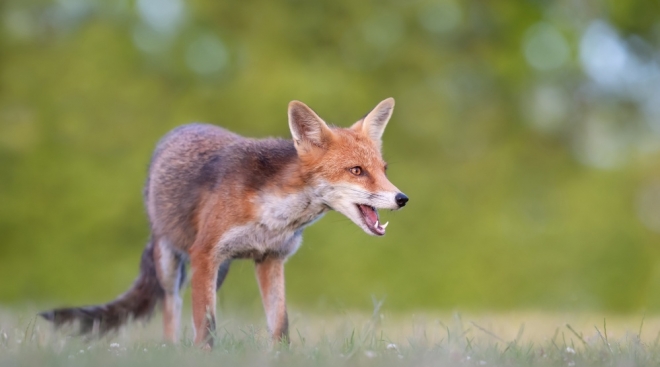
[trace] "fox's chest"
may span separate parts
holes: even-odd
[[[300,245],[302,230],[322,217],[330,209],[325,205],[304,193],[297,195],[290,195],[283,197],[263,195],[254,202],[257,214],[255,220],[242,226],[232,228],[223,235],[221,241],[221,247],[233,257],[238,258],[258,258],[270,253],[274,253],[287,257],[296,252]]]

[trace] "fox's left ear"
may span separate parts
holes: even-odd
[[[354,124],[351,128],[362,132],[368,136],[377,146],[380,150],[382,143],[382,136],[386,126],[392,114],[395,103],[394,98],[387,98],[381,102],[361,120]]]
[[[299,153],[304,153],[316,148],[327,148],[328,143],[332,140],[333,133],[327,125],[313,110],[303,103],[299,101],[291,101],[288,109],[289,125],[293,139],[294,145]]]

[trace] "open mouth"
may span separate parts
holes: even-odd
[[[371,232],[379,236],[385,235],[385,230],[389,222],[382,224],[379,223],[379,216],[377,211],[374,207],[367,205],[360,204],[356,204],[362,216],[364,222]]]

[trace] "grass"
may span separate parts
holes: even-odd
[[[212,351],[204,351],[191,344],[192,331],[184,327],[181,344],[174,346],[163,344],[160,338],[160,321],[155,319],[146,325],[131,325],[112,337],[88,341],[54,331],[43,321],[34,317],[35,312],[0,310],[0,366],[215,366],[219,365],[248,366],[577,366],[660,366],[660,316],[608,316],[572,313],[562,314],[535,313],[481,314],[468,315],[450,314],[388,315],[381,313],[378,307],[372,315],[345,313],[319,316],[293,314],[291,325],[291,345],[271,345],[259,317],[220,315],[216,345]]]

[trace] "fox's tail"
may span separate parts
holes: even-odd
[[[100,336],[117,329],[130,320],[149,318],[160,300],[164,297],[164,291],[157,278],[156,270],[154,262],[154,241],[150,240],[141,257],[140,274],[128,291],[107,304],[74,308],[62,308],[40,313],[41,316],[50,321],[57,327],[77,321],[79,325],[79,335],[93,333]]]

